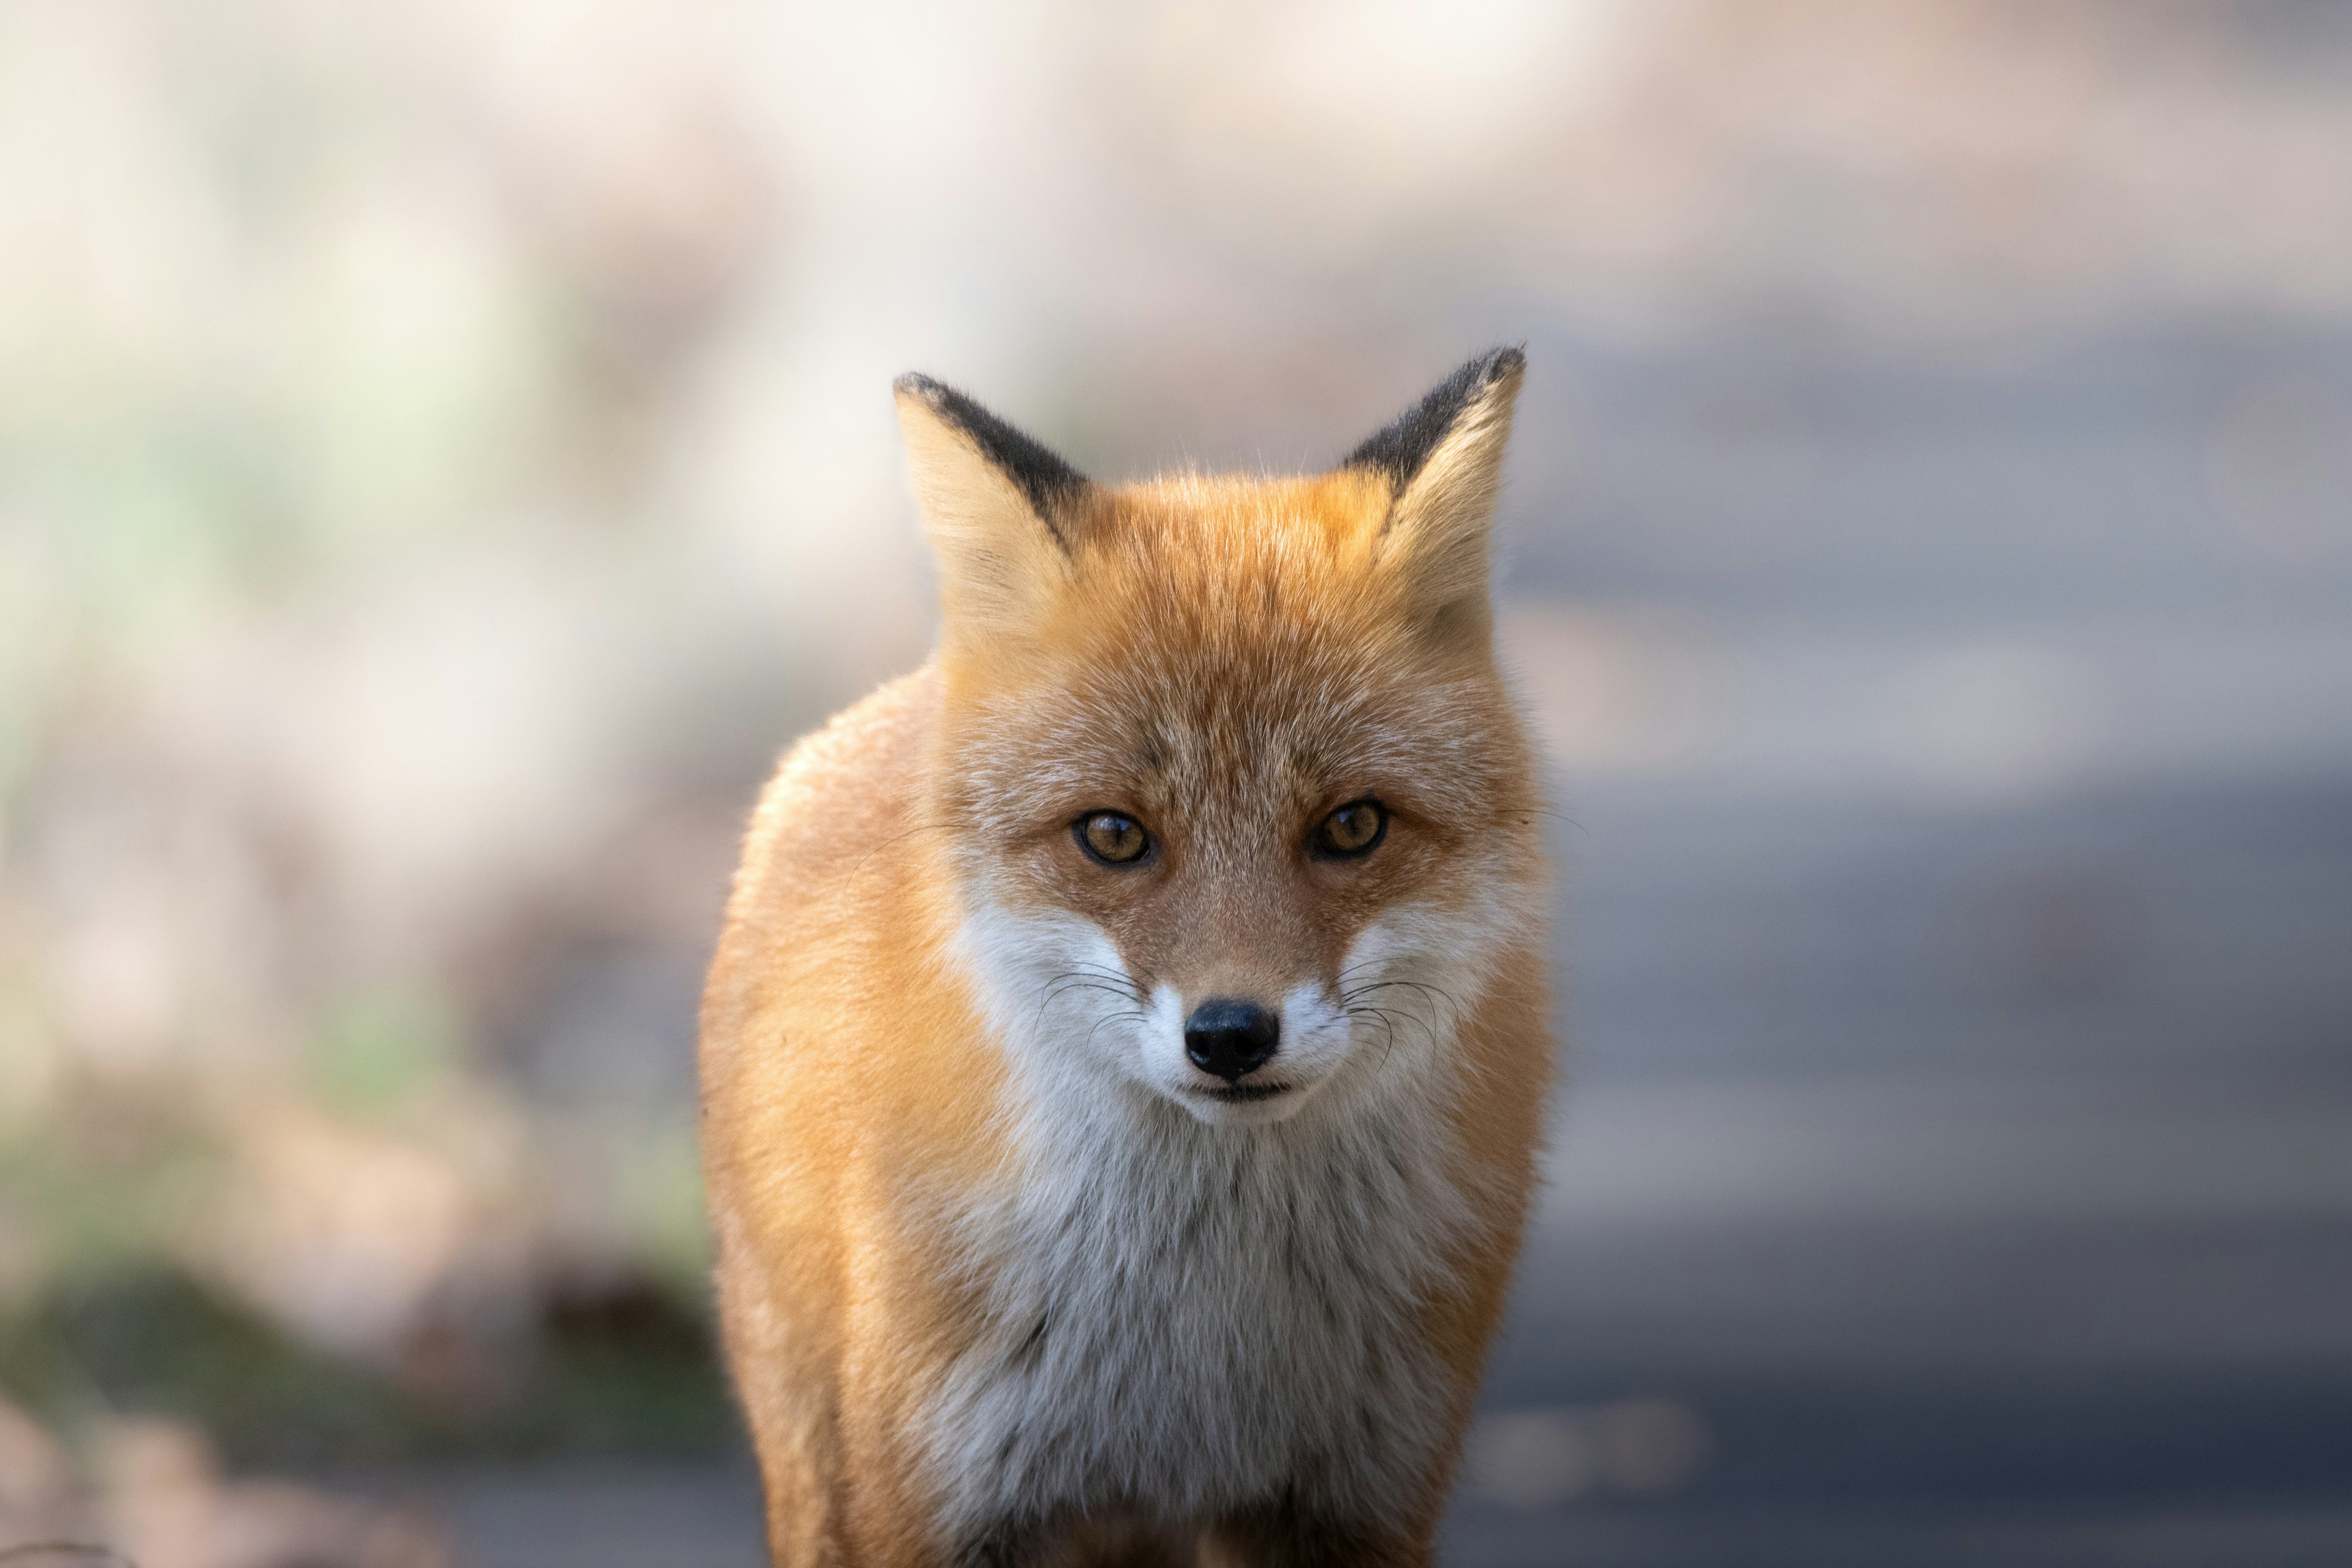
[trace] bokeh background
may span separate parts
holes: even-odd
[[[1105,479],[1182,461],[1288,469],[1329,461],[1479,347],[1524,340],[1532,360],[1506,500],[1505,635],[1554,769],[1568,1076],[1549,1189],[1447,1543],[1459,1564],[2336,1564],[2352,1559],[2352,8],[2323,0],[1517,0],[803,6],[766,0],[8,0],[0,5],[0,1540],[109,1539],[152,1568],[751,1568],[756,1504],[709,1341],[691,1107],[691,1016],[740,820],[780,746],[925,651],[932,616],[887,387],[910,367],[960,383]]]

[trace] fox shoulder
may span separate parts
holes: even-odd
[[[938,701],[936,672],[929,665],[884,686],[790,749],[765,786],[751,819],[728,910],[705,1012],[724,1005],[728,999],[761,987],[767,956],[801,950],[820,934],[813,928],[869,903],[883,889],[878,853],[914,836],[921,823],[923,765]]]

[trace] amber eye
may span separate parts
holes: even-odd
[[[1100,862],[1115,866],[1130,865],[1141,858],[1151,846],[1149,833],[1136,820],[1117,812],[1094,812],[1079,818],[1072,826],[1079,843],[1090,857]]]
[[[1336,810],[1318,826],[1312,843],[1316,852],[1326,857],[1352,857],[1363,855],[1377,846],[1384,836],[1387,818],[1383,808],[1375,801],[1366,799],[1353,802]]]

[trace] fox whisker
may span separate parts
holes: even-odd
[[[1059,975],[1048,982],[1033,1017],[1033,1027],[1042,1022],[1044,1013],[1050,1005],[1066,993],[1081,990],[1097,991],[1116,996],[1126,1002],[1140,1001],[1129,989],[1089,975],[1070,972]]]
[[[1438,1026],[1452,1028],[1458,1024],[1462,1012],[1459,1003],[1451,994],[1439,987],[1417,981],[1402,980],[1387,980],[1342,990],[1339,994],[1339,1004],[1343,1009],[1360,1003],[1366,997],[1384,989],[1402,988],[1416,992],[1427,999]]]
[[[1140,1024],[1145,1021],[1145,1016],[1139,1011],[1129,1010],[1108,1015],[1098,1019],[1089,1031],[1086,1043],[1089,1048],[1096,1034],[1108,1023],[1117,1020]]]
[[[1148,999],[1141,986],[1129,975],[1122,971],[1102,965],[1081,963],[1064,973],[1073,975],[1084,975],[1103,980],[1118,987],[1139,1005],[1145,1005]]]
[[[1389,1010],[1365,1005],[1359,1005],[1344,1009],[1349,1017],[1371,1017],[1379,1019],[1383,1026],[1383,1047],[1380,1066],[1375,1071],[1384,1070],[1393,1052],[1395,1043],[1396,1016]]]

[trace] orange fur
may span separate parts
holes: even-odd
[[[703,1005],[705,1146],[725,1342],[761,1465],[772,1554],[779,1564],[1424,1561],[1518,1242],[1550,1072],[1533,760],[1490,651],[1484,536],[1518,362],[1503,356],[1413,476],[1358,466],[1307,479],[1166,479],[1122,489],[1024,491],[978,442],[918,395],[901,396],[948,615],[939,653],[792,751],[755,813]],[[1498,934],[1455,1013],[1420,1020],[1433,1045],[1428,1093],[1379,1102],[1431,1152],[1427,1180],[1463,1202],[1411,1295],[1416,1334],[1439,1368],[1437,1432],[1393,1515],[1370,1523],[1319,1513],[1283,1493],[1196,1517],[1165,1517],[1127,1486],[1116,1508],[1038,1496],[990,1544],[957,1535],[940,1472],[941,1387],[1008,1332],[976,1219],[1069,1173],[1042,1167],[1053,1146],[1022,1131],[1039,1093],[1013,1040],[1032,998],[1007,1014],[971,958],[979,910],[1083,923],[1109,942],[1135,1002],[1342,990],[1345,958],[1384,917]],[[1171,1140],[1257,1139],[1272,1158],[1310,1115],[1340,1118],[1383,1057],[1375,1030],[1294,1122],[1198,1127],[1137,1089]],[[1326,813],[1367,795],[1388,809],[1389,837],[1361,861],[1318,861],[1300,847]],[[1069,825],[1097,808],[1130,813],[1156,836],[1149,865],[1115,870],[1087,859]]]

